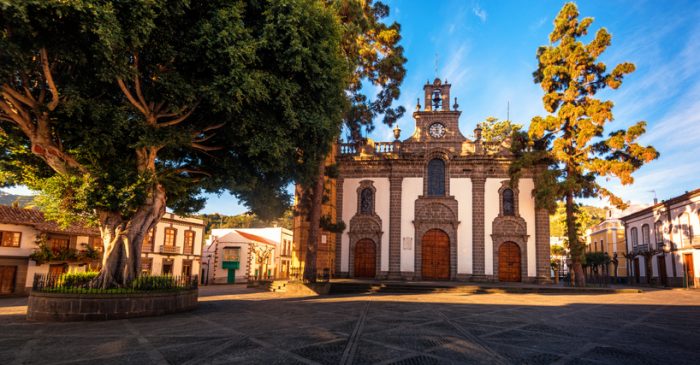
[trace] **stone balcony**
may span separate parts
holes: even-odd
[[[173,246],[165,245],[161,245],[160,248],[160,253],[171,254],[179,254],[180,252],[180,246]]]

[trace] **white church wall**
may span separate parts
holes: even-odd
[[[485,183],[484,204],[484,228],[485,235],[484,239],[485,245],[485,275],[493,275],[493,241],[491,236],[492,234],[492,223],[499,213],[499,195],[498,191],[502,185],[501,182],[505,179],[497,178],[487,178]]]
[[[452,178],[450,181],[450,195],[454,196],[458,203],[458,219],[460,223],[457,232],[457,274],[472,274],[473,270],[472,266],[473,262],[472,257],[473,248],[472,235],[472,188],[471,179],[467,178]]]
[[[380,270],[385,272],[389,270],[389,241],[390,203],[390,183],[388,178],[367,178],[367,180],[372,180],[373,184],[376,189],[375,202],[375,213],[381,218],[382,224],[382,229],[381,246],[380,250],[381,254],[380,259]]]
[[[415,202],[418,196],[422,195],[423,189],[423,178],[403,178],[402,183],[401,208],[401,249],[400,272],[414,272],[415,262],[415,231],[413,222],[415,218]],[[410,249],[404,246],[404,239],[410,238],[411,245]]]
[[[528,269],[527,276],[533,277],[536,276],[536,254],[535,231],[535,200],[531,193],[534,189],[534,181],[530,178],[521,178],[518,186],[519,196],[518,202],[519,208],[519,213],[526,222],[528,239],[527,244],[527,265]]]
[[[352,178],[344,179],[343,184],[343,195],[342,199],[343,205],[342,216],[342,220],[348,224],[353,216],[357,213],[357,190],[361,181],[365,180],[369,180],[373,181],[373,185],[376,189],[375,202],[375,213],[382,219],[382,236],[379,249],[380,259],[380,271],[388,271],[389,267],[389,218],[390,204],[390,187],[388,178],[366,177],[368,178]],[[341,239],[341,272],[349,272],[350,241],[348,232],[350,227],[343,232]]]

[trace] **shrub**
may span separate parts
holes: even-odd
[[[151,291],[156,290],[169,290],[178,288],[175,281],[173,276],[169,275],[161,275],[159,276],[141,276],[134,280],[131,284],[132,289],[137,290]]]
[[[98,276],[99,272],[93,271],[89,271],[85,272],[76,272],[61,274],[56,283],[56,287],[72,288],[76,288],[87,287],[92,279]]]

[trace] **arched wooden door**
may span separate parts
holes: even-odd
[[[450,241],[448,236],[444,231],[437,229],[432,229],[424,235],[421,242],[422,256],[422,279],[431,280],[450,280]]]
[[[499,261],[498,273],[500,282],[521,282],[521,255],[519,246],[512,242],[505,242],[500,246],[498,255]]]
[[[355,246],[354,259],[354,276],[360,278],[374,278],[376,275],[376,250],[375,243],[369,239],[362,239],[357,242]]]

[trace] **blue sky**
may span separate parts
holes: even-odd
[[[653,145],[662,154],[659,159],[643,167],[635,175],[635,184],[622,187],[616,179],[600,182],[624,199],[636,203],[651,203],[655,193],[659,199],[666,199],[700,187],[700,8],[696,1],[598,1],[587,0],[578,3],[581,15],[595,18],[591,33],[604,26],[613,36],[611,47],[599,58],[611,68],[618,63],[626,61],[636,63],[637,71],[627,77],[619,90],[598,94],[615,102],[615,121],[608,125],[609,130],[625,128],[640,120],[648,121],[648,129],[639,142]],[[538,46],[547,44],[554,18],[564,1],[431,1],[396,0],[388,1],[391,11],[390,19],[401,23],[407,71],[398,103],[405,106],[408,112],[399,122],[403,139],[414,131],[414,122],[411,116],[417,97],[421,97],[423,83],[436,77],[435,62],[437,53],[438,77],[452,84],[452,96],[457,97],[462,111],[460,127],[464,135],[471,135],[476,124],[490,115],[505,120],[510,102],[510,119],[527,127],[532,116],[546,114],[541,103],[542,90],[533,83],[531,75],[537,65],[535,54]],[[210,196],[204,212],[241,213],[246,210],[233,196]],[[390,128],[380,125],[368,137],[381,141],[393,140]],[[588,204],[605,205],[605,201],[589,200]]]

